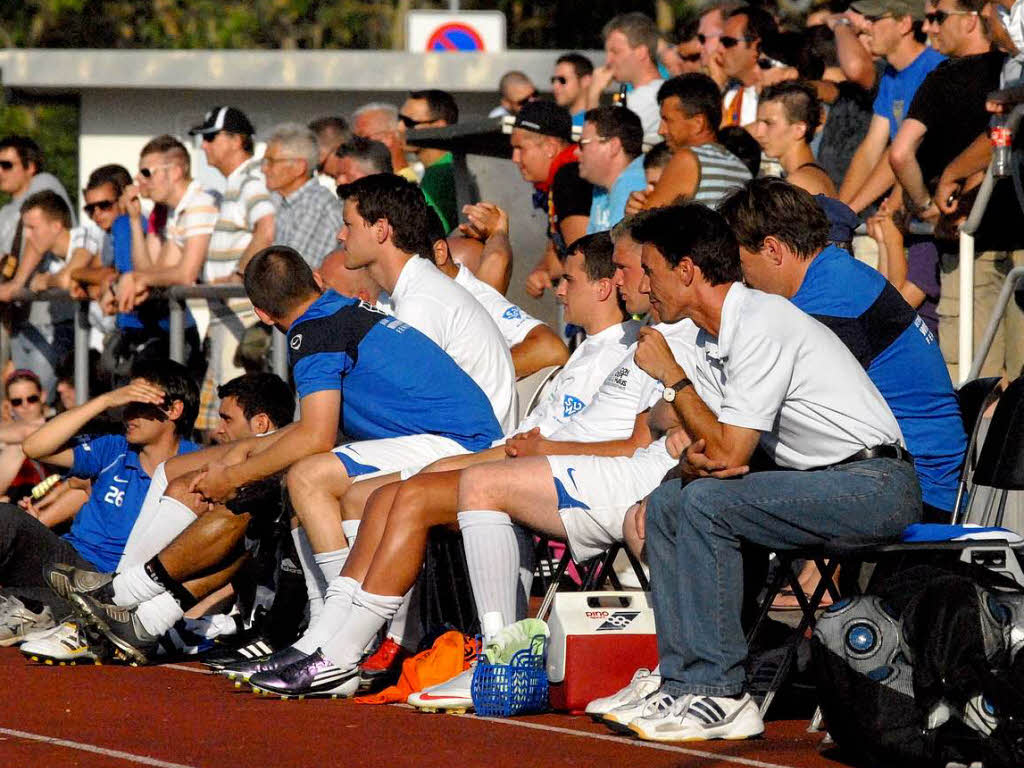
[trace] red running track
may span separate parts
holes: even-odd
[[[517,768],[577,766],[718,766],[722,768],[822,768],[841,765],[818,753],[822,734],[806,734],[807,721],[769,721],[764,740],[656,745],[616,735],[586,718],[552,714],[506,720],[422,713],[403,706],[366,706],[349,701],[268,699],[236,688],[223,678],[207,674],[198,663],[137,668],[110,666],[51,667],[27,662],[16,649],[0,650],[0,680],[7,695],[0,721],[0,757],[4,766],[107,768],[158,766],[165,768],[325,768],[332,765],[353,768],[456,767]]]

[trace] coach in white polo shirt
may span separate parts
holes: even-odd
[[[253,158],[253,126],[245,114],[234,107],[216,106],[206,113],[203,123],[192,128],[188,133],[202,136],[202,146],[208,163],[225,177],[226,182],[202,275],[203,283],[238,283],[250,257],[274,242],[275,212],[259,161]],[[216,394],[218,386],[246,372],[234,362],[236,350],[246,328],[256,323],[257,319],[248,299],[242,298],[228,301],[210,300],[211,319],[207,332],[210,346],[208,367],[201,391],[200,409],[196,424],[197,429],[211,429],[218,423],[219,399]]]
[[[746,288],[741,282],[739,251],[734,235],[720,215],[696,203],[656,211],[632,231],[642,244],[646,288],[663,320],[689,318],[700,328],[692,361],[677,358],[653,328],[641,332],[636,361],[665,385],[672,412],[695,441],[704,440],[703,455],[690,457],[689,468],[705,460],[714,468],[742,470],[759,444],[781,469],[722,479],[707,476],[684,485],[668,480],[648,499],[645,525],[658,635],[662,684],[629,725],[641,738],[663,741],[752,737],[764,731],[757,705],[744,691],[746,646],[740,622],[743,571],[741,542],[777,550],[816,545],[835,540],[870,543],[892,540],[921,515],[920,488],[895,418],[859,363],[830,330],[782,298]],[[720,404],[706,403],[699,394],[708,388],[720,394]]]

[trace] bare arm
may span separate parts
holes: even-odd
[[[992,151],[991,142],[987,133],[982,133],[945,168],[940,178],[934,195],[936,204],[942,212],[948,215],[954,213],[958,207],[955,199],[949,204],[950,197],[957,189],[962,187],[965,180],[972,175],[986,170],[990,162]]]
[[[15,273],[10,280],[0,285],[0,302],[9,302],[14,293],[26,286],[43,257],[31,243],[26,243],[24,248]]]
[[[546,289],[553,286],[553,276],[560,274],[561,266],[553,242],[548,240],[544,252],[536,265],[526,279],[525,286],[528,295],[534,298],[540,298]]]
[[[135,270],[136,283],[138,290],[150,286],[191,285],[198,281],[202,267],[206,259],[211,235],[198,235],[187,239],[179,259],[175,259],[168,255],[177,250],[171,242],[165,243],[164,254],[160,260],[168,262],[161,266],[145,270]]]
[[[274,214],[268,214],[257,221],[254,227],[252,237],[249,244],[239,259],[237,271],[243,273],[249,261],[256,253],[273,244],[275,232],[275,218]]]
[[[886,194],[897,182],[895,174],[889,161],[889,152],[887,148],[878,163],[872,170],[864,184],[856,193],[848,205],[855,213],[860,213],[880,197]]]
[[[839,199],[849,205],[880,161],[889,142],[889,121],[885,118],[874,115],[871,120],[867,134],[858,147],[852,159],[839,191]]]
[[[894,140],[889,153],[890,164],[907,197],[917,209],[931,207],[931,200],[916,153],[926,134],[927,128],[922,122],[908,117],[902,124]]]
[[[569,358],[569,352],[565,344],[553,330],[546,325],[542,324],[532,329],[522,341],[511,348],[511,352],[517,379],[521,379],[547,366],[562,366]]]
[[[696,192],[700,179],[700,165],[696,155],[690,149],[680,149],[672,157],[654,188],[646,197],[645,209],[649,209],[671,205],[679,198],[691,199]]]
[[[836,47],[840,68],[848,80],[866,90],[870,90],[875,84],[876,73],[873,61],[870,54],[860,42],[855,29],[849,24],[838,24],[830,19],[828,26],[834,30]]]
[[[523,436],[515,436],[506,442],[506,454],[512,458],[538,455],[584,455],[607,456],[631,456],[637,449],[645,447],[652,442],[653,436],[648,426],[648,411],[637,414],[633,431],[629,437],[623,439],[593,442],[551,440],[540,436],[537,427]]]

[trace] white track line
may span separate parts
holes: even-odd
[[[170,664],[162,664],[158,666],[162,668],[172,669],[204,675],[210,675],[213,673],[206,669],[199,669],[194,667],[190,667],[178,664],[168,663]]]
[[[511,719],[478,717],[474,715],[464,715],[464,717],[523,728],[547,731],[572,736],[612,742],[619,745],[679,753],[691,756],[714,760],[719,762],[747,766],[751,768],[795,768],[788,765],[767,762],[720,753],[691,749],[668,744],[629,739],[609,734],[601,734],[542,724]]]
[[[196,768],[194,766],[164,761],[148,757],[115,750],[108,749],[88,744],[6,728],[0,728],[0,734],[22,739],[29,740],[101,755],[156,768]]]

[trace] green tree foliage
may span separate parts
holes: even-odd
[[[77,148],[79,129],[79,110],[76,102],[51,102],[19,103],[0,106],[0,136],[18,134],[32,137],[43,149],[45,169],[59,178],[74,202],[78,187]],[[0,204],[6,203],[10,198],[0,192]]]

